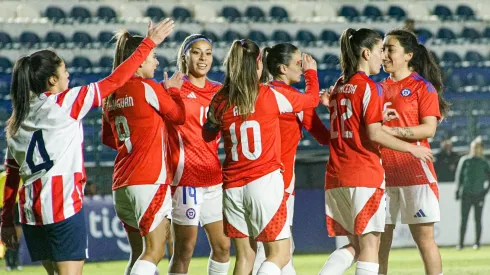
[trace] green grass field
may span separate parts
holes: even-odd
[[[453,248],[441,248],[444,270],[444,275],[485,275],[490,274],[490,247],[486,246],[479,250],[474,250],[467,248],[461,251],[457,251]],[[424,274],[423,267],[417,249],[396,249],[392,251],[390,259],[390,275],[403,274],[403,275],[414,274]],[[329,255],[317,255],[299,255],[295,256],[295,264],[298,275],[317,275]],[[122,275],[127,262],[121,261],[109,262],[89,263],[84,266],[84,274],[96,275],[100,274],[107,275]],[[196,258],[192,260],[190,269],[188,274],[193,275],[206,275],[207,258]],[[23,271],[12,271],[7,274],[21,274],[26,275],[45,274],[43,268],[39,266],[32,267],[26,266]],[[165,259],[158,266],[161,275],[166,275],[168,264]],[[5,263],[1,260],[0,265],[0,274],[6,274],[4,267]],[[346,274],[354,274],[354,268],[351,268]],[[229,274],[233,274],[231,270]]]

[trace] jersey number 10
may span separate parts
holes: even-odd
[[[260,130],[260,124],[256,121],[253,120],[249,121],[244,121],[241,125],[238,133],[241,139],[241,150],[246,159],[255,160],[259,158],[262,152],[262,148]],[[232,152],[232,160],[237,162],[239,157],[237,149],[238,143],[236,128],[236,124],[232,123],[229,128],[231,137],[232,145],[231,154]],[[253,134],[254,146],[254,152],[251,152],[249,146],[248,129],[252,129]]]
[[[348,99],[344,98],[340,100],[340,105],[342,106],[346,106],[346,112],[342,113],[340,117],[340,126],[341,134],[343,138],[353,138],[353,132],[351,131],[346,130],[345,123],[346,120],[350,118],[353,114],[352,108],[352,104],[350,99]],[[335,99],[330,101],[329,106],[333,108],[334,109],[332,113],[331,112],[330,127],[330,131],[331,139],[338,138],[338,131],[334,131],[334,125],[338,125],[335,120],[338,118],[338,110],[339,108],[337,104],[337,99],[336,101]]]

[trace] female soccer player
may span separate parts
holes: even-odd
[[[329,275],[342,274],[352,263],[354,258],[358,258],[356,275],[375,275],[378,271],[378,253],[380,232],[383,232],[385,219],[384,172],[380,158],[379,145],[410,154],[425,161],[432,159],[432,152],[427,148],[413,145],[391,136],[382,130],[382,92],[378,84],[368,77],[379,72],[383,58],[382,39],[376,31],[364,28],[356,30],[350,28],[344,31],[340,39],[341,51],[341,65],[342,75],[335,85],[329,99],[330,123],[330,156],[327,166],[325,190],[326,210],[326,219],[329,236],[348,236],[350,243],[334,252],[330,257],[320,273]]]
[[[23,184],[19,192],[20,219],[32,261],[42,261],[48,274],[82,274],[83,263],[87,256],[87,234],[82,206],[83,200],[83,189],[86,179],[83,160],[83,132],[81,120],[92,107],[102,106],[102,100],[124,84],[137,70],[154,47],[162,42],[173,30],[174,24],[172,20],[166,19],[154,27],[150,23],[147,37],[141,43],[133,55],[109,76],[101,81],[84,86],[68,89],[69,75],[62,59],[51,50],[41,50],[18,60],[14,66],[11,90],[13,113],[7,124],[7,179],[5,189],[3,219],[1,230],[2,241],[9,247],[15,247],[17,240],[12,222],[13,208],[21,174]]]
[[[166,154],[167,132],[165,121],[169,121],[177,124],[183,124],[185,120],[185,109],[180,96],[180,88],[182,84],[182,74],[178,72],[171,79],[166,81],[168,93],[164,90],[162,86],[153,80],[155,70],[158,65],[156,53],[152,51],[131,79],[106,100],[104,108],[104,126],[103,137],[104,143],[118,150],[114,165],[113,186],[113,196],[115,209],[118,216],[124,224],[128,234],[128,239],[132,249],[130,260],[125,274],[154,274],[156,266],[165,253],[165,247],[167,228],[167,218],[171,210],[171,201],[170,192],[167,180]],[[117,34],[117,43],[114,60],[114,68],[128,58],[136,49],[143,37],[131,36],[126,30]]]
[[[430,148],[427,138],[433,137],[436,131],[438,120],[448,112],[448,104],[442,97],[443,87],[441,71],[431,55],[423,45],[418,43],[416,36],[411,32],[404,30],[389,31],[384,40],[384,50],[383,69],[391,75],[383,82],[384,96],[384,106],[395,110],[398,115],[398,119],[387,121],[384,127],[388,133],[423,147]],[[387,274],[388,258],[394,230],[398,215],[401,211],[401,223],[409,224],[410,230],[419,250],[424,263],[426,274],[433,275],[442,274],[442,265],[439,250],[434,239],[434,223],[440,221],[440,215],[436,174],[432,163],[418,160],[408,155],[396,152],[387,148],[382,148],[383,165],[386,171],[387,201],[387,215],[385,231],[380,247],[380,274]]]
[[[281,160],[284,166],[283,176],[284,180],[287,199],[288,219],[288,223],[292,232],[292,228],[294,209],[294,194],[295,178],[294,167],[297,147],[302,136],[302,129],[303,127],[312,134],[315,139],[322,145],[328,145],[330,140],[329,130],[325,127],[316,113],[314,108],[310,108],[298,113],[285,113],[280,116],[281,154]],[[289,43],[280,43],[270,47],[266,47],[263,51],[263,68],[261,82],[266,83],[270,86],[279,91],[285,89],[294,92],[300,92],[290,85],[301,81],[301,74],[305,74],[306,88],[311,93],[319,93],[319,85],[317,76],[316,67],[306,71],[302,65],[302,54],[297,47]],[[257,253],[254,266],[254,275],[265,258],[265,253],[262,245],[258,242]],[[293,240],[291,238],[291,260],[282,270],[282,275],[292,275],[296,274],[292,259],[292,254],[294,250]]]
[[[224,140],[226,156],[223,166],[224,202],[223,206],[225,230],[226,235],[232,239],[237,250],[237,260],[233,274],[240,275],[250,274],[253,268],[256,240],[264,243],[267,258],[258,271],[259,275],[279,274],[290,258],[290,231],[287,221],[286,198],[284,190],[284,183],[281,172],[279,115],[283,113],[298,112],[318,105],[319,92],[303,94],[286,90],[280,92],[267,85],[261,85],[259,81],[263,66],[259,47],[249,39],[234,41],[225,61],[226,67],[224,84],[212,101],[204,131],[205,141],[213,141],[220,130]],[[305,70],[316,67],[315,61],[309,56],[305,55]]]
[[[193,34],[186,38],[179,49],[177,59],[179,70],[186,75],[180,94],[185,105],[186,113],[186,122],[182,125],[167,123],[169,131],[169,165],[171,173],[172,191],[173,197],[172,224],[174,235],[174,253],[169,268],[169,274],[187,274],[197,238],[199,222],[203,227],[208,237],[211,248],[211,253],[208,263],[208,275],[228,275],[230,239],[225,236],[223,228],[222,200],[223,196],[221,164],[217,153],[218,138],[213,142],[206,143],[202,136],[202,128],[205,122],[211,99],[220,88],[221,84],[207,79],[206,75],[211,68],[213,58],[211,41],[203,35]]]

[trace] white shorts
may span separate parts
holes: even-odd
[[[342,187],[325,190],[326,212],[326,219],[328,234],[330,236],[362,235],[372,232],[384,232],[386,203],[384,190],[379,188],[357,187]]]
[[[172,222],[181,225],[199,226],[199,222],[203,226],[212,223],[223,220],[223,193],[222,184],[209,187],[202,187],[180,186],[172,187]]]
[[[293,226],[294,212],[295,195],[287,193],[286,192],[286,196],[288,196],[287,201],[288,221],[289,226]]]
[[[387,205],[386,224],[396,224],[399,215],[401,214],[401,224],[415,224],[439,222],[440,220],[440,210],[438,197],[438,186],[436,182],[432,184],[427,184],[410,186],[390,187],[386,187],[387,201]]]
[[[146,185],[137,185],[124,187],[113,191],[113,197],[116,214],[123,223],[126,231],[139,231],[142,236],[144,236],[155,229],[171,212],[171,200],[169,186],[164,184],[159,185],[153,184]]]
[[[287,209],[283,178],[279,169],[271,173],[253,181],[244,186],[232,188],[224,189],[224,202],[223,206],[225,229],[225,234],[231,238],[244,238],[253,237],[256,241],[269,242],[289,238],[291,234],[287,218]]]

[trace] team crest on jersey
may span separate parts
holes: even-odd
[[[401,91],[401,95],[404,97],[407,97],[411,95],[412,93],[413,92],[409,89],[406,88]]]
[[[196,212],[194,208],[190,208],[186,210],[186,214],[187,218],[192,219],[194,219],[196,214]]]

